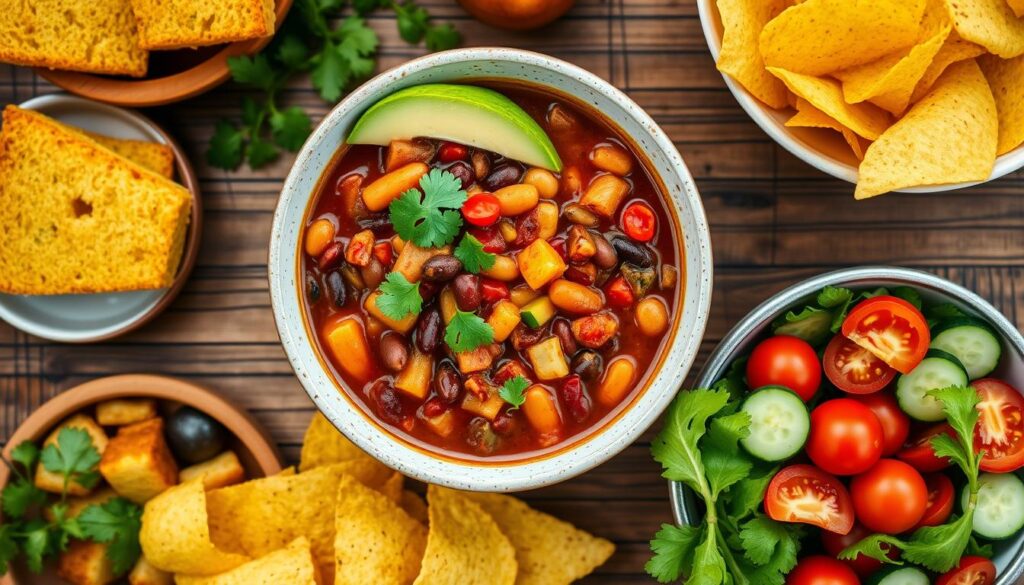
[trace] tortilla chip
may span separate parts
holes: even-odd
[[[465,495],[492,517],[515,549],[518,566],[516,585],[568,585],[587,575],[608,560],[615,550],[614,544],[604,539],[595,537],[547,514],[535,510],[516,498],[498,494],[466,493]]]
[[[1007,0],[1008,4],[1018,18],[1024,18],[1024,0]]]
[[[767,66],[807,75],[817,76],[868,63],[890,53],[913,45],[918,39],[919,27],[925,7],[925,0],[808,0],[785,11],[766,25],[759,38],[760,51]]]
[[[874,105],[865,103],[857,104],[846,104],[840,84],[835,79],[814,77],[776,68],[768,68],[771,72],[782,80],[792,92],[804,99],[812,105],[857,134],[869,140],[875,140],[888,128],[891,122],[889,114]]]
[[[1024,142],[1024,56],[1008,60],[1004,60],[992,55],[987,55],[978,60],[993,94],[997,109],[999,124],[999,134],[997,148],[997,155],[1001,155],[1015,149]]]
[[[767,71],[758,48],[758,41],[761,31],[767,23],[789,6],[788,0],[718,0],[717,4],[724,30],[721,49],[717,64],[719,71],[728,74],[756,98],[770,107],[780,109],[787,105],[786,89],[782,82]]]
[[[915,103],[929,93],[934,84],[946,69],[954,63],[977,57],[985,53],[985,48],[962,39],[954,30],[948,37],[917,85],[911,97],[911,103]]]
[[[953,20],[954,28],[963,39],[980,45],[992,53],[1007,59],[1024,54],[1024,20],[1018,18],[1005,0],[945,0]]]
[[[352,477],[343,476],[338,486],[335,527],[335,585],[407,585],[413,582],[419,572],[427,540],[427,529],[384,495],[364,486]]]
[[[408,490],[404,490],[401,496],[399,503],[400,507],[410,516],[418,521],[426,526],[429,520],[428,515],[428,509],[426,503],[421,496]]]
[[[985,78],[976,62],[972,60],[958,63],[950,67],[939,80],[930,94],[913,106],[904,118],[897,122],[869,148],[860,169],[860,176],[855,195],[856,199],[864,199],[901,188],[986,180],[991,173],[996,157],[998,126],[995,101]]]
[[[796,107],[798,112],[784,124],[788,127],[801,127],[830,129],[840,133],[859,161],[863,158],[866,147],[861,143],[862,139],[853,132],[823,112],[819,110],[803,99],[799,99]]]
[[[380,486],[378,491],[387,497],[393,502],[398,503],[401,501],[405,477],[402,474],[396,471]]]
[[[350,441],[341,433],[318,411],[313,417],[307,429],[301,449],[299,471],[306,471],[319,466],[359,459],[373,459]]]
[[[250,561],[249,557],[220,550],[212,541],[208,525],[207,496],[201,477],[194,480],[170,488],[147,502],[144,509],[139,537],[144,555],[152,565],[164,571],[201,575],[218,574]]]
[[[317,585],[319,580],[316,566],[313,561],[309,542],[304,538],[298,538],[286,547],[223,573],[212,576],[200,576],[178,575],[174,578],[177,585]]]
[[[429,515],[429,531],[420,574],[413,585],[512,585],[516,582],[517,565],[514,548],[492,518],[478,505],[470,500],[463,493],[433,485],[428,487]]]

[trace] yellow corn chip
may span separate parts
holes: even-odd
[[[772,108],[780,109],[788,105],[785,86],[765,69],[764,62],[758,49],[758,41],[761,31],[766,24],[789,6],[788,0],[718,0],[717,4],[724,30],[721,49],[717,64],[719,71],[728,74],[756,98]]]
[[[1005,0],[945,0],[953,20],[954,28],[963,39],[980,45],[992,53],[1004,58],[1012,58],[1024,53],[1024,20],[1018,18]]]
[[[950,65],[957,62],[977,57],[985,53],[985,48],[962,39],[954,30],[950,34],[915,88],[910,101],[915,104],[930,91],[935,82]]]
[[[997,149],[997,155],[1001,155],[1013,150],[1024,143],[1024,56],[1004,60],[992,55],[986,55],[978,61],[993,93],[997,109],[999,124],[999,133]]]
[[[832,79],[809,76],[777,68],[769,68],[769,71],[781,79],[791,91],[847,128],[869,140],[876,140],[890,125],[890,115],[883,110],[871,104],[849,104],[844,100],[840,83]]]
[[[759,45],[765,64],[797,73],[817,76],[868,63],[897,50],[913,45],[918,40],[919,28],[925,6],[925,0],[808,0],[785,11],[766,25],[760,36]]]
[[[378,491],[384,495],[392,501],[397,503],[401,502],[404,483],[405,478],[400,473],[396,471],[380,486]]]
[[[797,113],[786,122],[786,127],[800,127],[830,129],[840,133],[858,159],[863,159],[865,148],[859,136],[823,112],[811,105],[806,100],[800,99],[797,104]]]
[[[170,488],[147,502],[144,509],[139,537],[143,553],[150,564],[164,571],[200,575],[206,575],[224,572],[249,561],[249,557],[224,551],[215,546],[212,541],[208,525],[207,496],[201,477]]]
[[[334,549],[336,562],[334,585],[406,585],[412,582],[419,573],[427,538],[427,530],[422,524],[408,515],[393,501],[381,494],[364,486],[352,477],[342,476],[337,493]]]
[[[428,510],[425,501],[417,494],[408,490],[404,490],[401,496],[399,503],[401,507],[408,515],[425,525],[428,523]]]
[[[313,417],[306,432],[301,450],[299,471],[305,471],[324,465],[359,459],[373,459],[350,441],[341,433],[318,411]]]
[[[936,83],[931,93],[912,107],[905,117],[898,121],[869,148],[860,169],[860,176],[855,195],[856,199],[864,199],[902,188],[986,180],[991,173],[996,157],[998,126],[995,101],[985,78],[976,62],[972,60],[951,65]]]
[[[413,585],[512,585],[516,582],[517,565],[514,548],[495,522],[483,509],[460,492],[432,485],[428,489],[429,513],[429,531],[421,571]]]
[[[1015,14],[1019,17],[1024,17],[1024,0],[1007,0],[1007,2]]]
[[[547,514],[534,510],[518,499],[498,494],[466,493],[465,495],[492,517],[515,549],[518,566],[516,585],[568,585],[589,574],[597,567],[603,564],[614,553],[615,545],[604,539],[595,537]]]
[[[176,585],[316,585],[319,581],[316,565],[313,562],[309,541],[300,537],[284,548],[220,574],[212,576],[199,576],[177,575],[175,579]]]

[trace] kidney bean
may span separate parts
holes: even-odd
[[[393,225],[389,214],[385,213],[371,215],[367,217],[359,219],[356,223],[363,229],[368,229],[374,232],[376,236],[381,237],[385,235],[388,230],[392,229]]]
[[[483,180],[483,185],[488,191],[492,192],[504,187],[518,183],[523,173],[523,169],[516,164],[506,162],[494,168],[490,174]]]
[[[345,305],[347,298],[347,291],[345,281],[342,275],[339,271],[333,271],[328,274],[326,278],[326,283],[329,295],[332,301],[336,307],[341,307]]]
[[[612,245],[618,256],[624,261],[629,262],[643,268],[653,267],[655,260],[653,252],[646,246],[639,245],[624,237],[613,238]]]
[[[479,453],[486,455],[491,453],[498,447],[499,439],[495,433],[489,421],[481,417],[475,417],[469,423],[467,428],[466,441],[468,445],[472,447]]]
[[[475,181],[475,174],[472,168],[466,162],[460,161],[449,166],[445,169],[461,181],[463,190]]]
[[[461,144],[450,142],[444,142],[441,146],[438,152],[438,158],[443,163],[451,163],[457,161],[461,161],[466,159],[468,152],[467,147]]]
[[[476,238],[484,247],[484,251],[490,253],[501,254],[507,250],[507,244],[500,232],[495,226],[484,228],[473,228],[469,230],[469,234]]]
[[[518,351],[522,351],[531,346],[541,341],[545,334],[542,328],[534,329],[528,327],[523,324],[519,324],[513,331],[511,335],[511,341],[514,348]]]
[[[462,269],[462,264],[460,260],[452,255],[443,254],[434,256],[427,260],[424,264],[422,278],[428,281],[435,282],[446,282],[454,278]]]
[[[320,299],[321,293],[321,288],[316,276],[307,272],[306,279],[306,285],[307,297],[310,304],[315,304]]]
[[[348,264],[344,264],[339,271],[344,281],[351,285],[355,290],[359,291],[365,289],[366,286],[358,269]]]
[[[480,306],[482,297],[480,286],[480,277],[470,274],[461,274],[453,280],[453,290],[457,304],[460,310],[465,311],[474,311]]]
[[[596,248],[592,260],[599,268],[608,269],[615,267],[618,262],[618,254],[613,246],[602,234],[592,231],[590,233]]]
[[[319,257],[318,266],[321,271],[326,271],[334,268],[339,265],[343,258],[344,247],[342,243],[338,242],[334,242],[326,247]]]
[[[436,307],[432,307],[423,311],[419,317],[417,324],[416,335],[416,343],[418,348],[425,354],[432,354],[436,349],[441,339],[442,319],[440,313]]]
[[[371,257],[369,263],[364,267],[360,268],[360,274],[367,288],[372,289],[376,289],[384,279],[387,271],[383,264],[375,257]]]
[[[498,435],[507,437],[511,435],[514,430],[514,419],[511,413],[506,410],[499,413],[491,423],[494,430]]]
[[[567,246],[566,241],[564,237],[559,236],[548,240],[549,244],[552,246],[562,259],[564,261],[568,262]]]
[[[433,381],[434,390],[438,398],[446,404],[454,404],[460,399],[463,387],[461,377],[450,362],[445,361],[440,364],[435,373]]]
[[[572,330],[569,321],[563,318],[556,318],[551,325],[551,331],[559,340],[564,353],[571,356],[577,352],[577,343],[573,336]]]
[[[516,237],[512,244],[515,248],[521,248],[530,244],[539,237],[540,227],[539,214],[536,206],[532,211],[518,216],[515,221]]]
[[[434,418],[443,414],[449,409],[441,400],[435,397],[429,399],[424,403],[422,411],[425,417]]]
[[[565,380],[562,385],[560,394],[564,405],[576,422],[581,422],[585,420],[589,417],[591,410],[591,404],[590,399],[586,394],[584,390],[583,383],[579,375],[572,375]]]
[[[380,338],[380,359],[385,368],[393,372],[401,371],[405,366],[408,360],[409,354],[409,349],[406,340],[398,333],[391,332],[384,335]]]
[[[571,366],[572,372],[587,381],[594,381],[598,379],[602,373],[603,369],[603,359],[597,352],[586,350],[573,357]]]
[[[421,280],[419,290],[420,295],[425,304],[434,298],[440,289],[440,284]]]
[[[600,222],[598,216],[588,209],[578,204],[574,203],[567,206],[564,210],[564,215],[567,220],[572,223],[588,227],[596,227]]]
[[[405,417],[404,410],[399,396],[389,381],[382,379],[376,382],[369,390],[369,394],[374,405],[378,415],[386,421],[395,424],[401,423]]]

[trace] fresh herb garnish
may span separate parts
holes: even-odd
[[[114,572],[118,574],[128,571],[134,565],[141,553],[139,534],[141,527],[142,508],[123,498],[114,498],[100,505],[90,505],[76,519],[84,536],[96,542],[108,543],[107,554],[112,562]]]
[[[390,203],[389,209],[395,230],[401,238],[420,247],[437,247],[446,245],[453,241],[462,225],[462,216],[458,211],[467,199],[467,194],[462,188],[462,182],[450,172],[434,169],[420,179],[419,189],[410,189]]]
[[[471,312],[456,310],[456,313],[447,326],[444,340],[454,352],[465,352],[474,350],[484,345],[492,343],[494,339],[494,329],[480,317]]]
[[[521,375],[518,375],[504,382],[498,393],[501,398],[513,406],[510,410],[517,410],[525,401],[525,392],[530,385],[530,381]]]
[[[496,259],[496,255],[485,251],[484,246],[479,240],[472,235],[467,233],[463,237],[459,244],[454,251],[454,255],[460,260],[467,271],[474,274],[490,269],[495,263]]]
[[[100,454],[94,446],[91,438],[85,430],[78,428],[65,427],[59,431],[56,444],[47,445],[42,451],[40,461],[47,471],[63,476],[65,492],[70,483],[76,483],[87,489],[92,489],[100,479],[97,467],[100,461]]]
[[[419,283],[410,283],[401,272],[390,272],[380,286],[381,293],[376,301],[377,306],[384,315],[395,320],[401,320],[410,315],[418,315],[422,307],[422,298],[419,292]]]

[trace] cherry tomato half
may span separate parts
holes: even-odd
[[[826,348],[823,359],[824,372],[833,385],[844,392],[852,394],[868,394],[876,392],[888,385],[895,377],[897,372],[873,354],[842,335],[836,335]]]
[[[444,142],[441,146],[438,152],[438,158],[441,163],[450,163],[467,159],[468,153],[468,148],[465,146],[457,143],[449,142]]]
[[[936,585],[991,585],[995,580],[997,572],[996,568],[992,562],[986,558],[974,556],[964,556],[956,567],[943,575],[937,580]]]
[[[824,556],[808,556],[798,562],[797,566],[787,575],[786,585],[861,585],[857,575],[845,564],[835,559]]]
[[[956,433],[948,423],[941,423],[930,427],[912,437],[912,438],[897,455],[899,459],[909,464],[922,473],[936,472],[949,467],[952,463],[948,458],[937,458],[931,445],[931,439],[939,434],[945,434],[956,440]]]
[[[970,383],[977,391],[981,400],[976,408],[980,411],[980,418],[975,429],[974,442],[974,452],[986,451],[980,463],[982,471],[998,473],[1008,473],[1024,467],[1024,397],[1013,387],[996,379],[986,378]]]
[[[834,557],[838,556],[840,552],[869,536],[874,534],[859,523],[855,523],[848,535],[841,535],[824,530],[820,531],[822,544],[826,552]],[[855,571],[860,577],[865,578],[882,568],[883,564],[879,561],[859,553],[854,560],[841,560]],[[899,549],[893,549],[886,544],[880,545],[888,551],[888,556],[895,561],[899,556]]]
[[[652,209],[646,204],[639,202],[634,202],[626,206],[622,213],[621,219],[623,229],[628,236],[633,239],[640,242],[649,242],[654,238],[657,226],[657,219]]]
[[[927,526],[937,526],[945,523],[952,513],[955,495],[955,491],[952,482],[945,474],[935,473],[925,476],[925,482],[928,492],[928,497],[926,510],[922,518],[913,530]]]
[[[887,534],[898,534],[910,530],[922,520],[928,504],[928,491],[924,480],[920,473],[909,465],[901,461],[892,459],[881,459],[870,470],[852,479],[850,486],[850,491],[857,519],[870,530]]]
[[[883,429],[878,419],[868,407],[848,397],[825,401],[811,412],[810,429],[805,449],[811,460],[820,468],[835,475],[853,475],[868,471],[881,457],[883,445]]]
[[[462,214],[471,225],[485,227],[493,224],[500,218],[500,203],[496,196],[490,193],[477,193],[466,200],[462,207]]]
[[[907,301],[895,297],[883,295],[868,299],[856,305],[843,322],[842,334],[870,352],[887,364],[901,373],[906,374],[919,364],[927,352],[930,341],[930,332],[925,319],[919,310]]]
[[[853,397],[853,399],[865,405],[873,412],[880,422],[883,434],[883,441],[882,456],[892,456],[901,450],[909,435],[911,423],[910,419],[900,408],[893,394],[887,390],[871,394]]]
[[[835,477],[811,465],[799,464],[784,468],[774,476],[767,489],[764,504],[766,513],[773,519],[782,522],[810,524],[838,534],[848,534],[853,527],[854,517],[851,498],[845,486]]]
[[[480,279],[481,295],[484,300],[490,303],[494,303],[504,299],[510,298],[510,290],[507,284],[501,281],[496,280],[484,277]]]
[[[759,343],[750,355],[746,368],[747,384],[753,389],[771,385],[783,386],[793,391],[806,402],[810,400],[818,390],[821,380],[821,366],[814,348],[804,340],[793,336],[780,335],[769,338]]]

